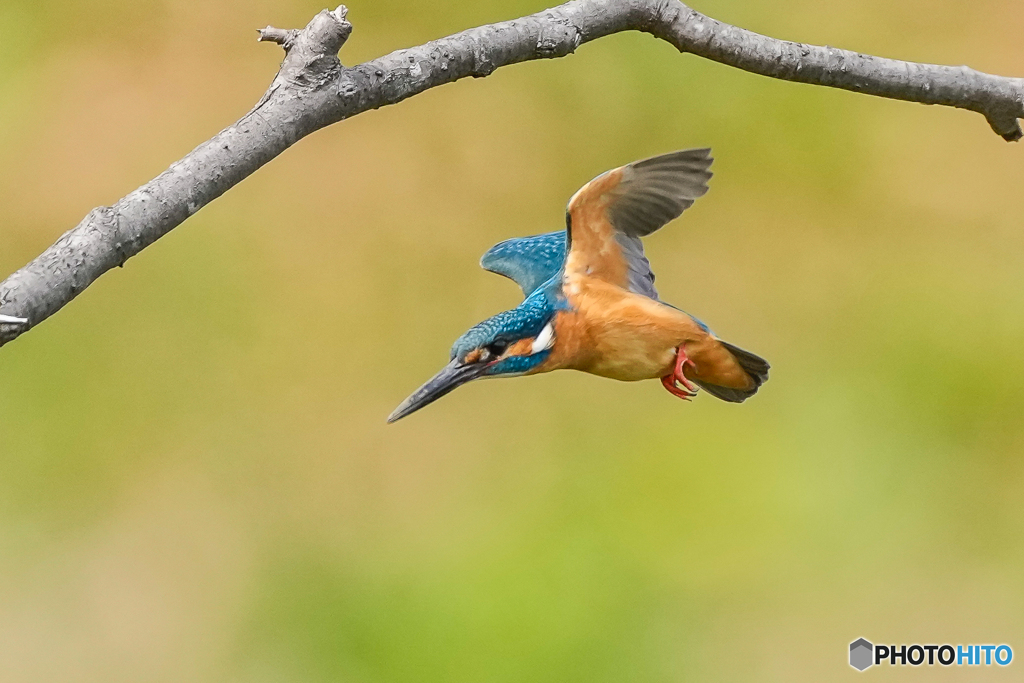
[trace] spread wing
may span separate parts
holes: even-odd
[[[585,273],[654,299],[659,298],[653,285],[654,277],[644,253],[640,238],[654,232],[678,216],[708,190],[707,182],[713,174],[709,171],[712,160],[709,149],[695,149],[675,152],[635,162],[600,175],[578,191],[569,202],[567,216],[569,251],[566,262],[566,274]]]
[[[558,231],[534,236],[506,240],[489,249],[482,257],[480,263],[484,269],[512,279],[520,286],[527,297],[558,272],[564,264],[566,252],[566,231]]]

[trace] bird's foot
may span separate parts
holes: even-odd
[[[672,374],[662,377],[661,380],[664,387],[675,396],[688,401],[697,394],[698,387],[685,377],[683,372],[684,368],[688,365],[696,369],[696,366],[692,360],[688,358],[684,346],[680,345],[677,350],[677,356],[675,366]]]
[[[660,379],[664,387],[672,394],[677,397],[687,401],[691,400],[696,395],[696,391],[691,392],[685,388],[678,385],[673,375],[666,375]]]

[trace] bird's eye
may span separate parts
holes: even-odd
[[[508,343],[504,341],[495,341],[485,347],[486,351],[493,357],[498,357],[502,355],[508,347]]]

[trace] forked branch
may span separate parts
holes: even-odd
[[[1022,137],[1019,119],[1024,117],[1024,79],[994,76],[967,68],[897,61],[831,48],[776,40],[708,18],[676,0],[575,0],[537,14],[468,30],[417,47],[401,50],[351,68],[343,67],[336,55],[352,31],[345,8],[320,12],[303,30],[262,29],[259,40],[278,43],[287,50],[281,69],[265,95],[252,111],[180,160],[161,175],[109,207],[99,207],[32,262],[0,284],[0,345],[7,343],[55,313],[109,269],[119,266],[309,133],[360,113],[398,102],[433,87],[471,76],[484,77],[500,67],[529,60],[567,56],[582,44],[610,34],[631,30],[646,32],[674,45],[677,49],[761,75],[914,102],[951,106],[979,112],[1005,140],[1016,141]]]

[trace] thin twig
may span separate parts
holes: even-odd
[[[261,42],[273,42],[282,45],[287,51],[299,34],[299,31],[295,29],[287,30],[267,26],[266,28],[258,30],[260,35],[258,39]]]

